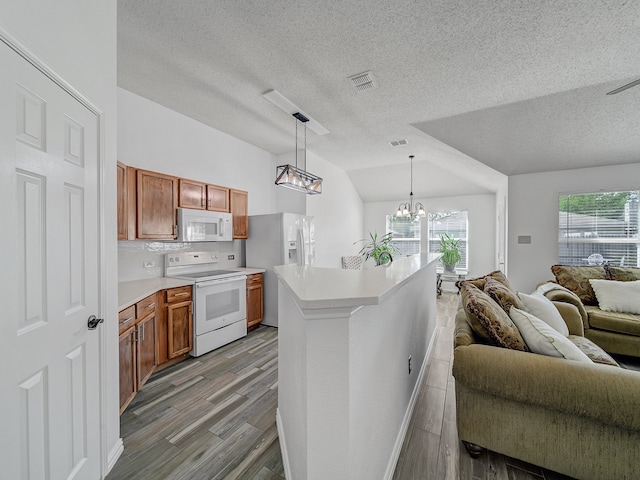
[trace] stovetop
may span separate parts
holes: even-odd
[[[240,271],[217,268],[218,264],[219,256],[217,252],[183,252],[179,253],[170,253],[165,256],[165,276],[168,277],[185,279],[200,282],[216,279],[228,278],[236,276],[241,277],[245,276],[244,272]]]

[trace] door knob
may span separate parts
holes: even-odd
[[[95,330],[99,324],[103,322],[105,320],[102,318],[98,318],[94,315],[91,315],[88,319],[87,325],[89,330]]]

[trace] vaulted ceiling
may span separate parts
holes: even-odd
[[[640,77],[640,2],[619,0],[531,1],[495,0],[466,1],[362,0],[153,0],[118,0],[118,85],[277,155],[294,150],[294,119],[264,99],[262,93],[274,88],[331,132],[324,136],[308,133],[306,148],[346,171],[364,201],[396,200],[407,196],[409,184],[409,155],[414,155],[414,195],[419,198],[494,192],[507,175],[640,161],[640,86],[607,97],[607,92]],[[359,94],[348,77],[367,71],[372,71],[378,87]],[[405,146],[391,147],[389,141],[408,140]]]

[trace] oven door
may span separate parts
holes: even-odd
[[[246,275],[195,283],[195,307],[194,332],[196,336],[218,329],[239,321],[246,321]]]

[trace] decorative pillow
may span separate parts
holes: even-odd
[[[606,273],[603,266],[575,266],[553,265],[551,268],[552,273],[554,274],[558,283],[576,294],[585,305],[597,305],[596,297],[588,279],[606,279]]]
[[[514,323],[499,305],[494,301],[485,293],[470,283],[463,283],[461,289],[463,297],[463,304],[467,317],[468,322],[474,331],[482,338],[488,338],[489,343],[502,347],[524,351],[528,350],[526,344]]]
[[[537,291],[530,295],[519,292],[518,296],[524,305],[524,310],[542,320],[555,330],[566,337],[570,334],[568,328],[564,320],[552,302],[541,293]]]
[[[586,363],[592,363],[588,356],[586,355],[566,337],[561,334],[548,325],[543,321],[531,314],[522,310],[512,307],[510,314],[512,319],[520,331],[528,347],[532,352],[554,357],[578,361]]]
[[[604,267],[607,273],[607,277],[609,280],[620,281],[631,281],[640,280],[640,268],[612,266],[607,264]]]
[[[484,292],[488,294],[491,298],[499,304],[507,314],[509,313],[511,306],[524,310],[524,306],[516,294],[502,283],[491,277],[486,277],[486,280],[484,288]]]
[[[632,281],[597,280],[592,278],[590,282],[595,292],[600,310],[611,312],[640,314],[640,280]]]
[[[620,365],[607,353],[600,347],[586,337],[574,335],[569,335],[567,338],[595,363],[604,364],[619,367]]]
[[[496,280],[504,285],[511,290],[512,289],[506,276],[500,270],[496,270],[484,276],[472,279],[468,279],[462,280],[456,282],[456,286],[461,289],[461,284],[466,282],[472,284],[482,290],[483,290],[486,282],[486,279],[490,277]]]

